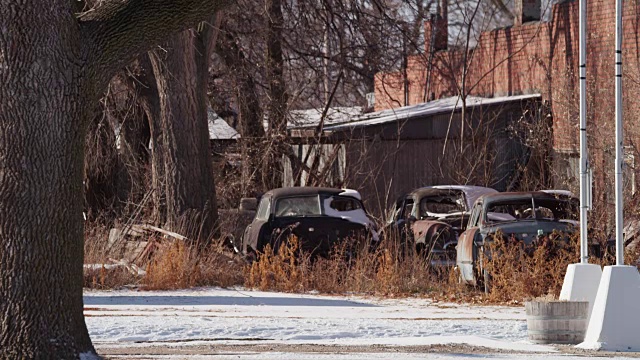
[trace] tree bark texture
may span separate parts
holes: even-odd
[[[92,98],[86,92],[86,69],[83,64],[80,35],[72,15],[62,2],[41,2],[28,8],[17,2],[1,1],[0,7],[0,275],[0,358],[40,358],[46,354],[54,354],[61,358],[78,357],[79,352],[93,350],[83,318],[82,277],[83,242],[82,201],[82,187],[84,134]]]
[[[208,50],[200,34],[193,30],[187,30],[173,36],[162,48],[151,52],[150,56],[158,88],[161,118],[162,147],[164,166],[163,180],[166,205],[166,226],[171,230],[181,232],[191,238],[208,239],[214,230],[217,219],[217,212],[211,154],[209,142],[206,82],[208,71]]]
[[[282,34],[284,21],[283,17],[281,0],[267,0],[267,52],[266,56],[267,78],[269,85],[269,127],[267,151],[268,158],[263,163],[263,182],[267,188],[282,187],[283,166],[282,162],[285,152],[287,129],[287,123],[286,119],[288,98],[283,74],[284,64],[282,45]]]
[[[75,5],[70,0],[20,1],[0,0],[0,275],[0,358],[73,359],[85,352],[95,353],[83,318],[82,280],[83,248],[82,187],[85,133],[99,96],[114,73],[140,52],[145,51],[171,33],[190,27],[218,9],[225,1],[197,0],[145,0],[103,1],[101,7],[85,16],[84,21],[75,18]]]

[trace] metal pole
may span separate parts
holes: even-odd
[[[580,231],[580,255],[581,263],[585,264],[588,263],[588,242],[587,225],[588,217],[587,212],[589,208],[588,197],[588,190],[587,186],[591,186],[588,180],[589,165],[588,160],[586,118],[587,105],[586,98],[586,19],[587,15],[586,0],[579,0],[579,73],[580,95],[579,110],[580,132]]]
[[[615,115],[616,121],[615,144],[615,151],[616,155],[615,164],[615,208],[616,238],[616,265],[624,265],[623,248],[623,182],[622,184],[623,176],[622,172],[624,159],[623,158],[623,120],[622,97],[622,13],[623,5],[622,0],[616,0],[616,14],[615,53]]]

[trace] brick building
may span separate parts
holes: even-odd
[[[553,4],[551,21],[540,21],[540,0],[516,0],[514,26],[483,32],[474,48],[467,52],[468,73],[464,91],[466,95],[490,97],[539,93],[550,108],[553,116],[553,160],[555,169],[571,178],[577,175],[578,133],[578,61],[579,57],[578,20],[578,0],[572,0]],[[588,57],[587,64],[588,98],[588,132],[592,166],[594,166],[597,186],[608,186],[613,169],[614,83],[614,48],[615,2],[610,0],[589,0],[588,5]],[[425,24],[425,53],[409,56],[406,72],[377,73],[375,85],[375,110],[395,108],[460,94],[464,52],[460,47],[447,49],[447,11],[442,11]],[[640,99],[637,95],[640,85],[640,2],[628,1],[624,3],[623,77],[625,134],[629,164],[635,165],[633,160],[637,154],[636,142],[640,139]],[[635,167],[629,166],[630,175],[635,175]],[[558,182],[557,187],[567,186]]]

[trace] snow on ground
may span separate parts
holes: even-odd
[[[92,339],[97,346],[124,347],[135,346],[152,346],[159,343],[179,345],[226,344],[263,344],[268,343],[366,346],[370,345],[417,346],[444,344],[466,344],[510,351],[552,353],[557,351],[552,347],[528,343],[524,309],[520,307],[476,306],[435,303],[429,300],[416,298],[379,300],[374,298],[307,295],[208,288],[196,290],[144,292],[138,291],[86,291],[84,296],[86,321]],[[333,358],[317,353],[312,358]],[[432,359],[448,359],[447,355],[438,355]],[[366,354],[365,358],[375,358],[375,354]],[[297,353],[294,358],[304,358],[303,354]],[[274,358],[273,352],[266,358]]]
[[[215,359],[228,360],[235,360],[248,358],[258,360],[264,359],[295,360],[367,360],[407,359],[448,360],[470,360],[485,359],[512,360],[516,359],[529,360],[584,360],[586,357],[558,355],[556,356],[545,354],[514,354],[456,354],[422,353],[348,353],[331,354],[272,352],[234,353],[210,355],[189,355],[187,359],[194,360]],[[169,360],[180,359],[185,359],[186,357],[182,355],[154,355],[152,359],[165,359]],[[149,359],[149,356],[141,355],[137,356],[127,355],[121,358],[133,359]],[[616,360],[638,360],[633,358],[623,358],[615,357]],[[119,356],[110,356],[110,358],[120,358]]]
[[[210,289],[198,291],[154,292],[121,291],[113,292],[85,292],[85,318],[92,338],[96,342],[169,341],[214,340],[219,341],[279,341],[304,343],[361,344],[409,344],[416,345],[449,342],[467,341],[475,344],[491,340],[494,348],[547,351],[549,347],[538,347],[521,343],[526,337],[526,326],[522,308],[463,306],[448,304],[440,305],[424,299],[385,300],[260,292]]]

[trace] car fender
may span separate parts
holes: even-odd
[[[411,228],[414,239],[416,244],[430,245],[435,237],[442,229],[447,228],[451,228],[451,226],[443,222],[438,221],[434,220],[417,220],[412,224]]]

